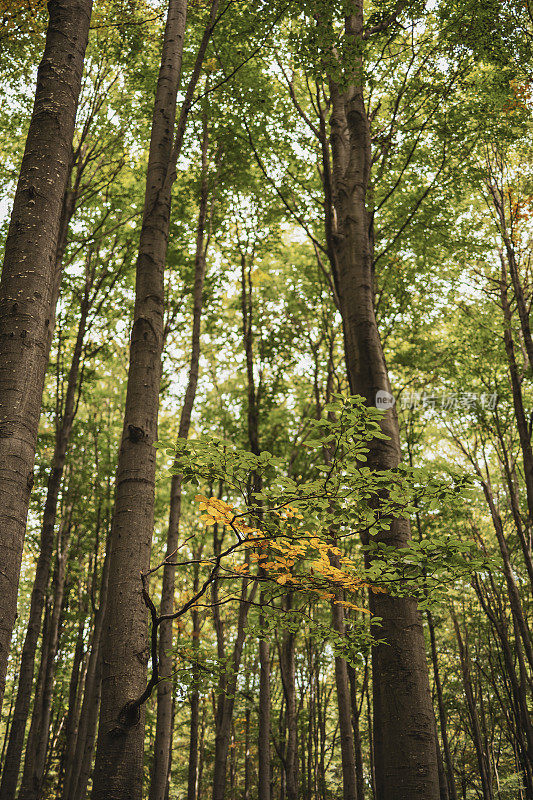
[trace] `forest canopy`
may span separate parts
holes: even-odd
[[[526,0],[0,0],[0,250],[0,800],[533,800],[533,336],[531,332],[533,215],[533,6]]]

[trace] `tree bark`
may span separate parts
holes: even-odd
[[[491,575],[490,581],[494,595],[497,601],[497,608],[490,607],[488,593],[485,597],[482,582],[476,577],[474,581],[474,587],[483,609],[495,631],[501,646],[501,652],[507,675],[509,695],[512,717],[514,717],[514,738],[521,758],[516,758],[522,768],[526,794],[527,798],[533,798],[533,729],[528,708],[528,699],[530,692],[520,640],[518,625],[513,615],[513,624],[515,636],[515,648],[511,646],[507,631],[507,623],[500,598]],[[515,663],[518,659],[519,675],[517,679]]]
[[[440,725],[446,769],[446,775],[450,800],[457,800],[457,793],[456,789],[451,755],[447,730],[447,717],[443,694],[439,667],[434,624],[432,613],[428,609],[427,614],[428,625],[430,636],[432,661],[435,686],[436,691]]]
[[[298,753],[297,730],[296,688],[295,679],[295,634],[291,629],[284,632],[280,649],[280,666],[285,704],[285,716],[286,742],[284,756],[284,766],[286,793],[286,800],[298,800]],[[286,614],[290,615],[293,600],[288,592],[284,602],[284,610]]]
[[[370,128],[363,95],[363,1],[355,0],[350,4],[353,11],[346,19],[345,33],[353,51],[347,85],[342,88],[330,78],[331,108],[332,195],[335,212],[330,259],[340,302],[345,342],[346,363],[351,391],[363,396],[369,405],[375,405],[378,390],[390,393],[390,385],[375,315],[372,261],[372,217],[365,206],[371,166],[371,145]],[[382,618],[381,627],[375,633],[387,643],[373,648],[374,747],[376,800],[439,800],[439,787],[434,718],[430,692],[422,623],[415,600],[370,593],[371,614]],[[383,470],[396,468],[401,458],[398,422],[394,408],[388,408],[382,420],[382,428],[389,438],[371,442],[368,463],[372,469]],[[391,527],[372,538],[394,547],[405,547],[410,537],[410,525],[406,519],[393,520]]]
[[[472,725],[473,741],[476,753],[483,796],[483,800],[493,800],[492,786],[489,768],[489,762],[487,754],[483,746],[482,734],[474,696],[471,678],[470,663],[470,659],[467,646],[465,646],[457,618],[452,611],[452,619],[456,635],[458,645],[463,683],[468,710]]]
[[[256,592],[258,582],[254,581],[248,593],[248,585],[251,579],[245,578],[242,583],[237,624],[237,630],[230,665],[230,673],[228,679],[223,679],[221,683],[222,690],[219,694],[217,706],[212,800],[224,800],[226,783],[227,763],[229,749],[237,683],[245,637],[248,612]]]
[[[335,677],[339,718],[339,725],[341,752],[341,760],[343,780],[343,800],[358,800],[354,741],[352,724],[350,687],[346,660],[340,656],[335,655]],[[343,639],[346,634],[344,618],[344,608],[338,603],[332,602],[332,627]],[[338,567],[338,559],[330,558],[333,564]]]
[[[245,715],[245,727],[244,750],[244,785],[243,789],[242,800],[250,800],[251,772],[250,743],[250,718],[251,714],[249,708],[246,708]]]
[[[504,342],[508,363],[512,392],[515,416],[522,454],[525,483],[530,525],[533,523],[533,452],[530,434],[524,406],[521,383],[516,360],[512,329],[512,316],[509,303],[506,268],[504,258],[501,254],[501,271],[500,296],[504,320]]]
[[[197,800],[198,780],[198,755],[200,712],[200,696],[199,685],[200,675],[197,661],[199,657],[200,631],[200,617],[198,609],[194,605],[191,611],[192,623],[193,651],[197,660],[193,664],[192,687],[190,698],[191,711],[190,722],[187,796],[187,800]],[[199,582],[199,564],[195,564],[195,578],[193,588],[193,593],[198,592]],[[198,559],[202,556],[199,550]]]
[[[59,782],[62,788],[62,798],[65,785],[69,783],[73,765],[73,761],[76,744],[85,667],[87,666],[85,649],[84,634],[88,609],[88,591],[79,604],[79,616],[78,631],[69,684],[68,707],[64,728],[65,747],[62,755]]]
[[[502,453],[502,465],[507,485],[512,515],[521,546],[526,568],[529,578],[532,593],[533,591],[533,562],[531,550],[529,525],[525,528],[521,514],[518,487],[518,481],[515,466],[511,466],[509,455],[502,429],[497,409],[495,410],[495,420],[497,433]]]
[[[363,757],[360,727],[360,721],[361,709],[358,705],[357,701],[356,680],[355,668],[348,664],[347,666],[350,690],[352,709],[352,720],[354,747],[356,766],[357,793],[357,800],[365,800],[365,791],[364,774]],[[362,692],[361,707],[363,702],[368,670],[367,665],[365,668],[365,678],[363,682]],[[370,749],[373,743],[369,741]]]
[[[199,212],[196,239],[195,272],[193,292],[193,318],[188,381],[181,413],[178,436],[185,440],[188,436],[198,380],[200,353],[200,335],[203,300],[203,292],[206,264],[205,231],[208,209],[209,189],[207,155],[208,141],[207,118],[203,115],[202,160]],[[157,714],[152,777],[150,788],[150,800],[165,800],[172,724],[172,683],[170,679],[172,668],[172,657],[171,653],[173,625],[171,619],[160,624],[159,645],[159,674],[161,679],[157,689]],[[178,545],[179,525],[181,510],[181,477],[175,474],[171,482],[169,522],[167,536],[166,558],[172,561]],[[174,610],[174,599],[176,567],[169,564],[164,566],[160,611],[160,615],[171,615]]]
[[[19,800],[36,800],[40,797],[45,767],[50,731],[50,724],[56,656],[58,647],[67,563],[71,532],[70,513],[69,508],[68,516],[61,526],[58,534],[57,561],[53,585],[54,595],[48,635],[43,641],[43,650],[42,659],[44,663],[42,689],[35,694],[31,725],[26,746],[24,767],[21,787],[18,796]]]
[[[154,108],[147,173],[144,210],[136,272],[135,305],[130,347],[130,358],[123,432],[117,467],[115,502],[110,547],[110,563],[107,610],[102,636],[102,689],[99,728],[92,796],[94,800],[141,800],[143,779],[144,708],[130,709],[130,705],[145,690],[147,675],[147,621],[139,572],[148,568],[154,515],[155,455],[163,339],[164,273],[170,218],[171,184],[167,179],[171,164],[177,93],[180,79],[187,5],[186,0],[170,0],[168,10]]]
[[[503,563],[503,569],[511,611],[521,635],[522,643],[530,668],[533,672],[533,649],[530,632],[524,615],[519,591],[513,574],[507,542],[505,538],[502,519],[496,507],[490,486],[480,475],[483,490],[491,516]]]
[[[62,800],[85,800],[91,769],[97,726],[101,692],[101,677],[102,673],[101,652],[101,640],[106,607],[109,573],[110,553],[109,538],[108,538],[102,573],[98,608],[95,614],[91,648],[85,680],[84,692],[80,715],[80,723],[78,729],[74,757],[69,782],[65,782]]]
[[[5,755],[9,736],[15,697],[14,686],[13,690],[10,694],[10,700],[8,712],[7,717],[5,723],[5,728],[2,746],[2,750],[0,756],[0,769],[4,763]]]
[[[177,93],[181,68],[187,0],[170,0],[154,109],[146,186],[145,203],[136,273],[136,296],[132,332],[123,437],[118,460],[114,516],[112,530],[108,609],[102,641],[103,674],[100,719],[92,798],[99,800],[140,800],[142,793],[144,726],[144,704],[138,704],[146,688],[148,646],[146,616],[139,572],[148,569],[154,513],[155,455],[163,339],[164,275],[170,220],[171,192],[188,116],[208,44],[217,19],[219,0],[212,0],[209,19],[203,33],[173,138]]]
[[[6,800],[11,800],[15,797],[33,684],[35,658],[51,565],[57,509],[69,441],[75,416],[79,371],[87,325],[87,317],[89,309],[88,284],[86,281],[84,293],[80,306],[80,316],[77,335],[68,376],[64,407],[56,424],[56,437],[52,462],[47,484],[47,490],[41,531],[40,548],[30,602],[30,611],[19,671],[19,681],[13,719],[0,788],[0,796]]]
[[[0,574],[0,704],[3,697],[9,647],[16,614],[17,595],[26,522],[33,479],[33,471],[41,401],[49,352],[56,259],[62,205],[68,178],[76,113],[93,0],[50,0],[48,7],[50,15],[44,52],[38,72],[35,100],[11,216],[0,286],[0,490],[3,500],[0,512],[1,547],[3,555],[3,567]]]
[[[259,699],[258,742],[258,800],[270,800],[271,794],[270,735],[270,718],[271,710],[270,687],[270,644],[262,637],[259,641],[259,662],[260,666]]]
[[[498,220],[501,238],[504,245],[519,316],[523,339],[529,363],[533,369],[533,340],[530,327],[529,312],[524,294],[524,288],[520,279],[519,270],[515,247],[509,229],[506,217],[504,192],[491,182],[492,165],[488,164],[489,178],[487,184]]]
[[[261,451],[259,427],[260,395],[255,385],[254,368],[253,298],[253,286],[251,276],[251,263],[247,264],[245,252],[241,248],[241,305],[243,341],[245,356],[247,380],[247,432],[250,449],[253,454],[259,455]],[[270,673],[270,642],[264,637],[265,623],[263,611],[264,593],[260,592],[260,602],[259,622],[261,632],[258,645],[260,670],[259,693],[258,704],[259,708],[258,719],[258,800],[270,800],[271,796],[270,726],[271,706]],[[262,482],[260,475],[254,474],[252,478],[252,492],[261,492]],[[260,567],[258,571],[260,577],[264,577],[265,571]],[[256,507],[256,513],[261,514],[261,510]],[[257,506],[257,501],[253,500],[254,506]]]

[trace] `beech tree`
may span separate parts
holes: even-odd
[[[9,646],[16,613],[17,593],[29,498],[33,482],[33,471],[40,407],[54,315],[54,288],[58,281],[56,252],[60,230],[62,205],[71,164],[73,134],[93,2],[68,3],[54,2],[49,5],[49,20],[45,47],[37,78],[36,94],[7,237],[0,286],[0,314],[3,386],[1,406],[2,422],[2,483],[5,500],[2,513],[2,542],[5,554],[1,593],[2,599],[0,651],[0,698],[3,698]]]

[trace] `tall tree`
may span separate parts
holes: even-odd
[[[123,434],[118,460],[110,561],[107,608],[102,641],[102,694],[93,791],[94,800],[113,797],[134,800],[142,796],[144,733],[144,693],[147,670],[147,621],[138,571],[148,569],[154,514],[155,462],[155,444],[157,429],[164,327],[164,275],[170,220],[172,186],[176,176],[176,163],[181,150],[185,128],[208,43],[217,20],[218,0],[212,1],[174,136],[177,96],[180,80],[187,10],[187,0],[170,0],[163,40],[161,62],[155,98],[147,173],[144,212],[136,270],[136,288]]]
[[[188,438],[198,381],[200,354],[200,336],[207,248],[209,241],[208,227],[209,197],[208,148],[209,144],[207,116],[205,112],[202,119],[201,166],[199,207],[196,240],[193,292],[193,316],[188,380],[178,430],[178,438]],[[154,758],[150,791],[150,800],[164,800],[167,791],[169,758],[172,729],[172,660],[173,629],[172,620],[168,620],[160,625],[159,646],[159,674],[161,678],[157,691],[157,718],[154,745]],[[174,475],[171,482],[169,520],[167,536],[166,561],[172,561],[178,546],[179,527],[181,511],[181,478]],[[166,563],[163,574],[161,607],[159,612],[163,615],[172,615],[174,608],[175,578],[176,567]]]
[[[164,322],[164,271],[170,211],[170,189],[167,178],[173,144],[177,93],[180,79],[187,11],[187,0],[170,0],[164,34],[159,74],[155,97],[146,184],[143,220],[136,271],[136,297],[130,347],[130,361],[123,432],[117,469],[115,504],[111,540],[107,606],[102,637],[102,694],[92,798],[140,799],[142,795],[144,736],[144,708],[129,707],[145,686],[147,666],[146,643],[146,615],[139,580],[139,570],[146,569],[149,562],[154,510],[155,453],[153,445],[156,441]]]
[[[30,614],[21,659],[16,701],[0,789],[6,800],[15,796],[17,781],[27,719],[30,706],[35,657],[53,553],[56,516],[67,452],[77,409],[80,389],[79,380],[90,309],[95,303],[96,296],[93,292],[96,275],[96,256],[89,250],[85,266],[84,285],[80,295],[80,310],[78,328],[68,375],[64,402],[58,408],[56,422],[56,438],[47,488],[41,533],[39,558],[37,563],[30,607]],[[103,276],[97,282],[100,286],[103,281]]]
[[[350,13],[345,17],[344,62],[337,65],[337,72],[330,71],[329,80],[331,103],[331,182],[326,188],[327,201],[326,206],[329,252],[343,322],[347,371],[352,392],[362,395],[369,405],[375,405],[380,392],[391,398],[391,389],[374,310],[372,212],[367,207],[372,158],[370,125],[365,104],[363,51],[365,38],[363,1],[349,2]],[[381,621],[378,635],[386,642],[373,648],[372,677],[374,704],[374,754],[377,797],[381,800],[438,800],[439,785],[434,720],[422,623],[415,601],[409,598],[370,593],[370,609]],[[387,408],[382,421],[382,428],[387,438],[371,442],[368,463],[374,470],[395,469],[401,458],[398,422],[394,408]],[[394,519],[387,530],[371,538],[393,547],[404,547],[411,536],[408,519]]]
[[[4,499],[0,513],[1,541],[4,565],[0,577],[0,702],[3,698],[10,641],[16,614],[17,594],[26,522],[31,491],[40,408],[50,344],[50,328],[53,324],[52,300],[56,281],[56,255],[63,201],[71,162],[73,134],[93,0],[51,0],[48,6],[49,20],[43,57],[38,71],[35,101],[11,216],[0,285],[0,490]]]

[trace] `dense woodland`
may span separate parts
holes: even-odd
[[[3,266],[0,290],[0,799],[18,800],[533,800],[533,337],[530,318],[533,299],[533,7],[526,0],[79,0],[0,0],[0,170]]]

